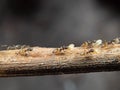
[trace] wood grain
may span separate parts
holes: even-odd
[[[94,72],[113,71],[119,71],[120,69],[120,44],[107,44],[97,45],[91,46],[84,43],[85,44],[79,47],[68,47],[54,48],[36,47],[32,47],[31,46],[32,50],[30,50],[27,48],[11,50],[4,50],[0,51],[0,77],[25,76],[30,76],[49,75],[55,75],[68,74],[85,73]]]

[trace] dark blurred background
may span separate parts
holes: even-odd
[[[73,43],[77,46],[80,46],[83,41],[99,39],[104,39],[109,40],[119,36],[120,30],[120,1],[118,0],[0,0],[0,44],[2,45],[6,44],[9,45],[20,44],[24,44],[33,46],[56,47]],[[0,90],[120,90],[120,84],[119,86],[120,80],[120,72],[103,72],[99,73],[79,74],[66,75],[56,76],[44,76],[32,77],[4,78],[0,78]]]

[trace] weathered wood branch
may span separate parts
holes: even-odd
[[[80,47],[75,47],[72,45],[67,46],[69,47],[53,48],[34,47],[30,48],[24,48],[12,50],[4,50],[0,51],[0,77],[22,76],[29,76],[48,75],[53,75],[79,73],[97,72],[108,71],[119,71],[120,69],[120,44],[111,42],[109,45],[107,42],[105,42],[103,43],[99,41],[94,42],[96,43],[90,43],[86,42]]]

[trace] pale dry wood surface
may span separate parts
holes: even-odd
[[[85,42],[80,46],[76,47],[75,48],[73,44],[68,45],[70,46],[65,46],[58,48],[54,48],[36,47],[27,47],[19,49],[9,50],[1,50],[0,53],[0,77],[22,76],[30,76],[49,75],[53,75],[70,74],[83,73],[94,72],[113,71],[119,71],[120,69],[120,49],[119,38],[117,38],[109,42],[103,42],[102,40],[98,40],[91,42]]]

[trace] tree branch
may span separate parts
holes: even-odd
[[[101,40],[97,40],[93,42],[87,42],[83,43],[80,47],[74,47],[73,43],[68,46],[61,47],[59,48],[55,48],[27,47],[22,48],[18,49],[10,50],[4,50],[0,51],[0,77],[22,76],[29,76],[48,75],[53,75],[79,73],[97,72],[108,71],[119,71],[120,69],[120,46],[119,42],[114,41],[108,42],[102,42]]]

